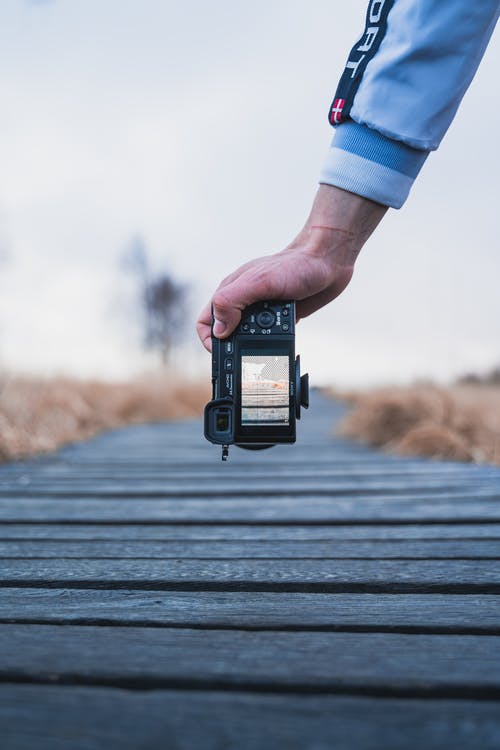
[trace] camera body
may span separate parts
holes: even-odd
[[[296,420],[300,418],[301,406],[308,407],[308,375],[300,375],[300,357],[295,357],[295,303],[291,301],[265,301],[253,304],[243,311],[240,324],[230,337],[221,340],[212,335],[212,400],[205,406],[205,437],[211,442],[223,446],[222,458],[226,461],[229,445],[235,444],[240,447],[254,450],[270,447],[278,443],[293,443],[296,439]]]

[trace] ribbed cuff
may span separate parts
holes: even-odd
[[[387,138],[376,131],[353,121],[348,121],[336,127],[333,140],[320,174],[320,183],[333,185],[394,208],[400,208],[406,200],[412,185],[430,152],[413,148],[401,142]]]

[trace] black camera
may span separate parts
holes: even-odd
[[[235,444],[243,448],[256,450],[270,447],[278,443],[293,443],[296,439],[296,420],[300,418],[301,405],[307,409],[309,402],[308,374],[300,375],[300,356],[295,357],[295,303],[291,301],[268,301],[255,303],[244,310],[238,327],[230,337],[221,340],[212,335],[212,400],[205,406],[204,423],[205,436],[210,442],[222,445],[222,461],[227,460],[229,444]]]

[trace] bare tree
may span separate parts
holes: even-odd
[[[174,343],[179,338],[183,328],[185,288],[178,284],[165,272],[148,281],[143,290],[143,301],[145,316],[144,343],[147,348],[159,350],[163,365],[167,363]]]
[[[123,268],[134,275],[137,281],[139,294],[143,340],[145,348],[158,351],[163,365],[168,363],[173,345],[181,337],[185,316],[185,301],[187,289],[184,285],[177,282],[169,272],[152,273],[144,241],[139,237],[133,240],[122,259]]]

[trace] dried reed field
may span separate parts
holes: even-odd
[[[410,387],[377,389],[369,392],[339,394],[352,407],[338,427],[341,434],[399,454],[500,465],[500,385],[475,383],[440,387],[432,385],[421,385]]]
[[[182,383],[167,374],[145,376],[129,382],[114,383],[66,378],[0,377],[0,462],[36,454],[50,452],[67,443],[84,440],[102,431],[130,424],[176,419],[201,415],[203,407],[209,397],[209,387],[193,382]]]
[[[201,416],[204,405],[210,397],[210,387],[207,383],[191,382],[183,383],[167,373],[144,376],[131,381],[115,383],[67,378],[43,378],[12,376],[0,376],[0,462],[53,451],[65,444],[84,440],[100,432],[125,425]],[[500,465],[500,384],[471,383],[444,387],[432,385],[376,389],[371,391],[340,393],[332,389],[329,394],[351,406],[338,428],[340,434],[395,453]]]

